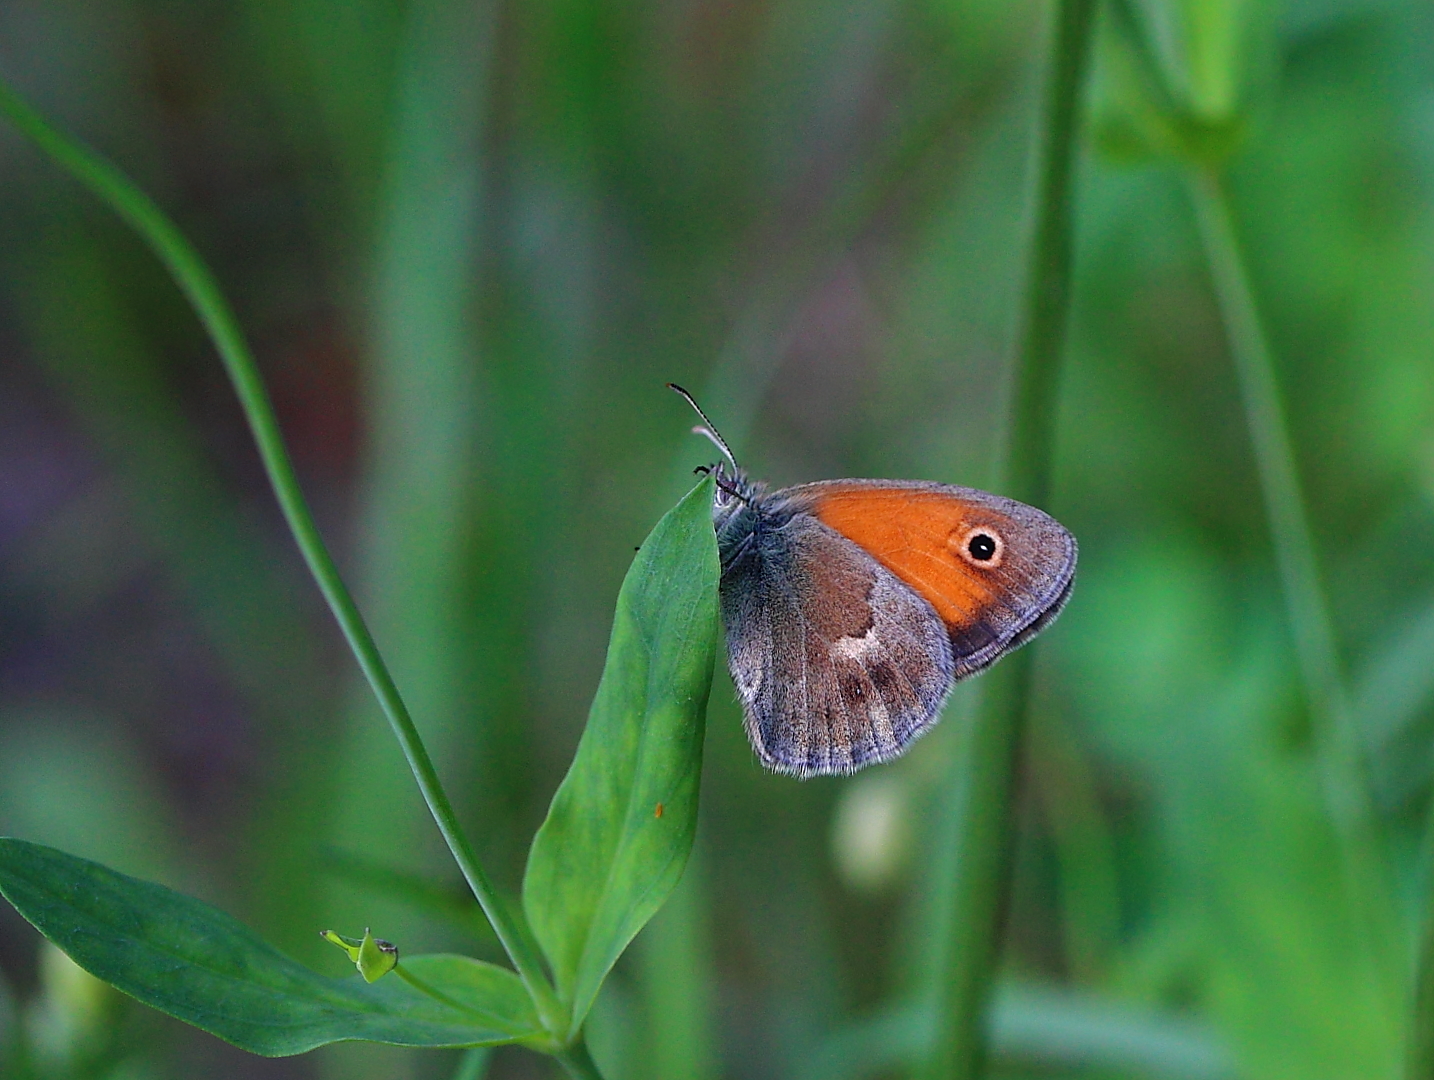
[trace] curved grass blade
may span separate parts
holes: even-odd
[[[403,959],[402,966],[452,1001],[446,1005],[394,977],[369,985],[356,976],[336,980],[317,974],[275,950],[232,917],[194,899],[48,847],[16,839],[0,838],[0,892],[44,935],[90,973],[151,1006],[251,1052],[266,1056],[287,1056],[342,1040],[362,1040],[410,1046],[449,1047],[512,1042],[541,1035],[541,1026],[519,977],[508,970],[464,957],[440,955]]]
[[[556,1027],[556,1003],[526,934],[511,919],[506,905],[482,869],[452,807],[428,751],[370,631],[328,551],[301,490],[265,386],[237,320],[215,278],[198,253],[163,211],[115,166],[49,124],[0,79],[0,115],[6,116],[18,129],[131,225],[168,269],[209,334],[238,397],[277,501],[308,567],[382,708],[438,829],[533,1000]]]
[[[713,482],[709,476],[663,517],[640,550],[620,590],[605,668],[577,754],[532,845],[523,885],[523,908],[552,967],[561,999],[571,1008],[570,1036],[578,1032],[605,976],[628,943],[659,908],[683,872],[695,831],[706,705],[712,677],[718,633],[718,556],[711,518]]]

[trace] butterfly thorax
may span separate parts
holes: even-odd
[[[723,576],[744,559],[753,557],[760,547],[760,539],[764,533],[780,528],[790,520],[797,508],[788,506],[786,500],[769,492],[766,484],[753,480],[742,470],[720,464],[714,468],[716,483],[713,510],[714,527],[717,536]]]

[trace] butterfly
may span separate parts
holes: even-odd
[[[847,773],[897,757],[935,724],[952,687],[1029,641],[1057,617],[1072,592],[1077,555],[1076,539],[1047,513],[1023,503],[972,488],[922,481],[838,479],[771,490],[739,469],[732,452],[689,393],[672,383],[704,421],[692,430],[711,439],[726,459],[714,467],[713,519],[721,565],[719,593],[729,666],[754,752],[768,769],[800,777]]]

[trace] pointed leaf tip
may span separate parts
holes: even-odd
[[[717,591],[720,568],[712,523],[713,477],[707,476],[666,514],[641,546],[620,590],[604,672],[573,764],[557,792],[530,851],[523,889],[524,910],[555,974],[559,995],[572,1009],[570,1034],[578,1031],[608,971],[641,927],[653,916],[682,875],[695,832],[706,708],[719,635]]]

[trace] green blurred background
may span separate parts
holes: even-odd
[[[1029,215],[1026,194],[1046,7],[1031,0],[551,0],[6,0],[0,7],[0,72],[34,103],[136,176],[211,260],[253,340],[309,495],[493,875],[510,887],[580,733],[631,549],[712,454],[665,380],[691,387],[752,472],[780,484],[848,475],[995,483]],[[1099,37],[1079,184],[1076,297],[1060,409],[1053,511],[1081,540],[1080,583],[1038,659],[1010,927],[994,1023],[1000,1077],[1349,1078],[1397,1075],[1408,972],[1364,948],[1358,890],[1340,876],[1227,340],[1178,168],[1150,150],[1110,26]],[[345,968],[315,931],[374,929],[411,952],[458,948],[494,958],[398,752],[289,541],[213,349],[161,267],[113,217],[8,130],[0,131],[0,832],[47,842],[204,897],[325,972]],[[1434,12],[1412,0],[1310,0],[1279,7],[1193,1],[1183,7],[1249,29],[1237,84],[1245,129],[1230,185],[1272,342],[1393,883],[1382,912],[1402,955],[1413,951],[1434,715]],[[901,761],[850,778],[797,782],[761,772],[723,675],[712,696],[699,844],[683,886],[610,978],[590,1028],[610,1080],[906,1076],[926,1030],[951,778],[973,692],[957,692],[945,723]],[[457,1055],[348,1046],[267,1062],[83,986],[8,907],[0,912],[0,1041],[26,1030],[49,1076],[408,1079],[451,1076]],[[492,1078],[551,1076],[548,1060],[506,1049],[486,1065]]]

